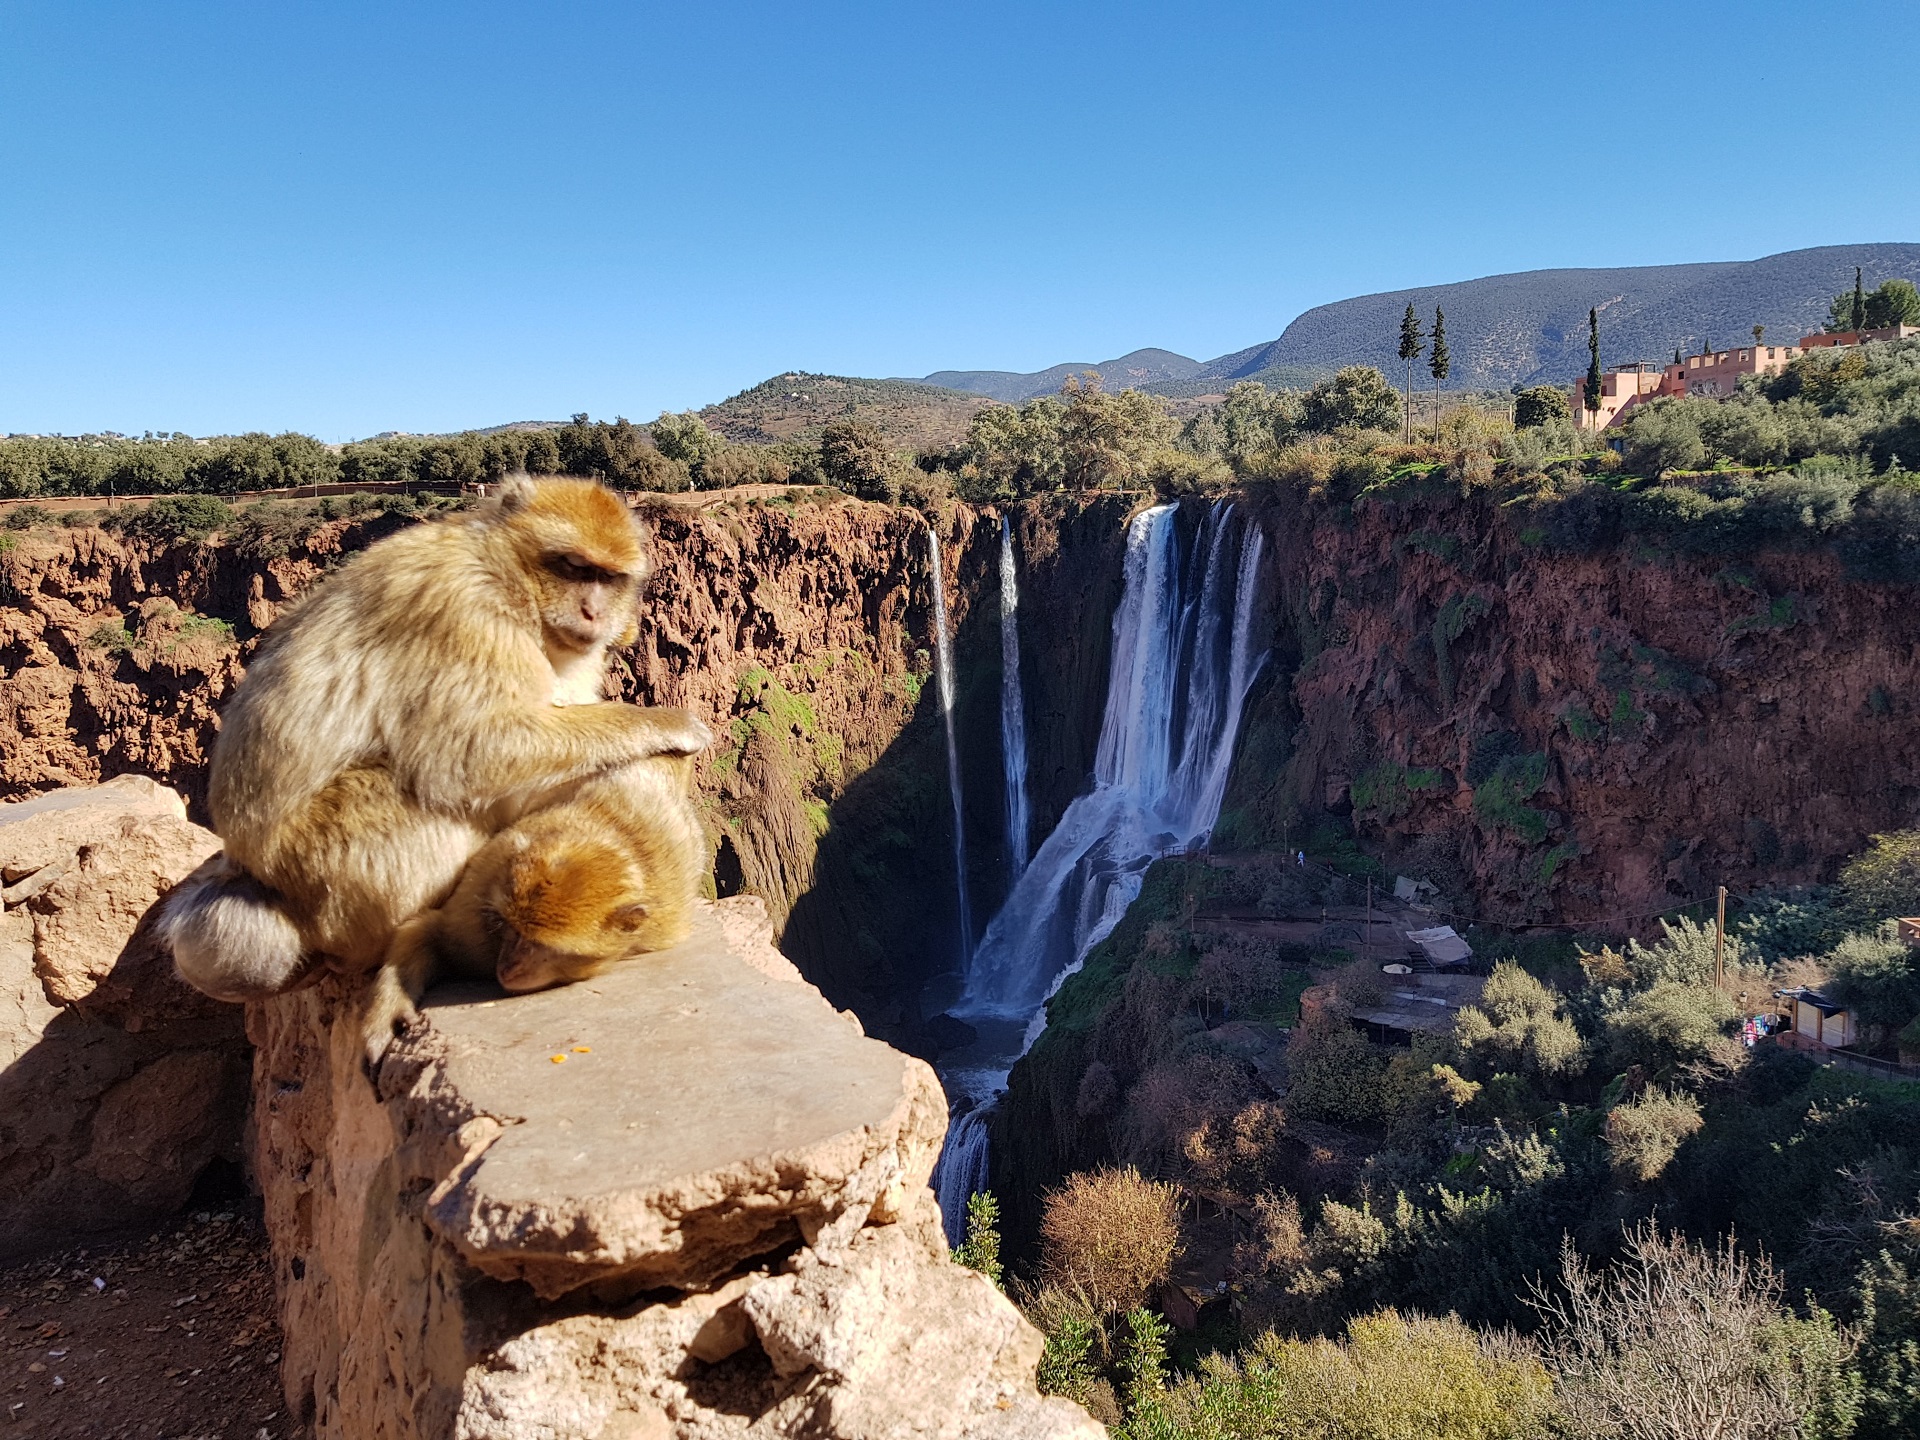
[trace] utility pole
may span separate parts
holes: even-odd
[[[1715,987],[1717,991],[1724,989],[1724,963],[1723,959],[1726,899],[1727,891],[1725,885],[1720,885],[1717,891],[1717,909],[1715,943]]]

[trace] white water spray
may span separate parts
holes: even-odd
[[[929,525],[927,532],[934,608],[935,654],[939,689],[939,704],[944,730],[949,786],[953,812],[953,847],[957,892],[957,909],[962,965],[968,964],[975,945],[967,883],[963,809],[963,793],[954,719],[955,681],[940,546],[936,532]]]
[[[1030,818],[1026,783],[1027,779],[1026,733],[1020,671],[1020,650],[1018,630],[1018,582],[1009,522],[1003,515],[1001,523],[1000,574],[1000,617],[1002,665],[1001,730],[1005,779],[1006,820],[1011,878],[1016,881],[1028,865]]]
[[[1178,550],[1174,506],[1157,506],[1134,517],[1127,534],[1122,597],[1113,619],[1109,684],[1091,791],[1074,800],[1021,875],[975,951],[958,1013],[979,1027],[983,1043],[942,1072],[948,1088],[974,1102],[952,1125],[934,1182],[951,1244],[964,1238],[965,1200],[989,1181],[987,1116],[1004,1086],[1008,1069],[1045,1028],[1045,1001],[1125,915],[1153,861],[1204,842],[1218,817],[1247,692],[1265,656],[1252,650],[1252,613],[1263,549],[1262,533],[1223,500],[1205,516],[1184,566]]]

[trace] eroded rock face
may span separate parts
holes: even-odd
[[[928,1066],[864,1036],[772,951],[761,902],[736,899],[705,910],[689,943],[578,986],[513,998],[489,987],[450,987],[431,996],[422,1021],[394,1042],[369,1078],[356,991],[334,980],[251,1007],[259,1174],[281,1291],[288,1403],[323,1436],[593,1437],[598,1436],[1095,1436],[1098,1427],[1077,1408],[1033,1391],[1040,1338],[989,1283],[947,1260],[927,1180],[945,1129],[946,1103]]]
[[[208,1000],[180,983],[151,933],[153,907],[165,892],[218,846],[215,836],[188,821],[181,796],[149,779],[129,774],[103,786],[62,789],[21,804],[0,805],[0,877],[6,912],[0,918],[0,1256],[139,1223],[179,1208],[209,1161],[240,1159],[249,1054],[237,1010]]]

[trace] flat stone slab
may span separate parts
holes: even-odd
[[[870,1220],[888,1220],[928,1178],[944,1134],[946,1102],[930,1067],[866,1036],[810,987],[756,967],[730,948],[715,907],[702,907],[693,937],[672,950],[630,961],[592,981],[522,997],[475,985],[437,990],[425,1004],[427,1022],[396,1043],[382,1065],[381,1091],[433,1112],[428,1128],[456,1136],[468,1155],[428,1199],[427,1223],[477,1269],[496,1278],[527,1281],[543,1299],[612,1280],[629,1289],[703,1287],[736,1266],[792,1240],[829,1254]]]

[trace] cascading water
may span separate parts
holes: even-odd
[[[982,1039],[942,1068],[946,1086],[971,1104],[953,1121],[934,1182],[951,1244],[964,1238],[965,1200],[986,1183],[989,1163],[986,1120],[1012,1065],[1045,1027],[1045,1001],[1125,915],[1152,861],[1203,842],[1219,815],[1246,694],[1265,656],[1252,650],[1252,614],[1263,547],[1261,532],[1223,500],[1209,509],[1184,565],[1179,554],[1173,505],[1144,510],[1128,527],[1122,597],[1113,619],[1109,684],[1091,791],[1073,800],[1018,880],[979,942],[956,1013],[974,1024]]]
[[[1026,786],[1027,774],[1026,733],[1020,673],[1020,649],[1018,631],[1018,583],[1009,522],[1003,515],[1001,522],[1000,577],[1000,619],[1002,664],[1001,729],[1005,778],[1006,820],[1011,879],[1017,881],[1028,864],[1030,819]]]
[[[957,909],[961,962],[967,965],[975,947],[967,883],[963,813],[963,793],[954,718],[954,671],[940,547],[936,532],[929,525],[927,533],[934,608],[935,648],[940,710],[944,729],[948,777],[953,813],[953,847],[957,892]]]

